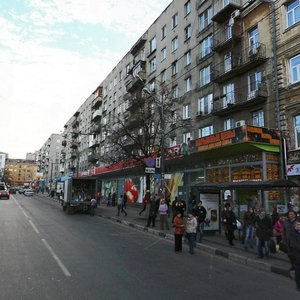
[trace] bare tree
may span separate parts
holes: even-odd
[[[101,160],[107,163],[111,164],[122,161],[126,162],[131,161],[135,161],[142,167],[146,168],[145,160],[150,157],[157,158],[161,158],[161,168],[160,172],[163,177],[164,167],[164,159],[167,140],[178,128],[184,126],[180,118],[176,108],[177,103],[169,97],[169,93],[164,89],[160,94],[153,93],[149,90],[144,88],[134,94],[128,95],[125,101],[126,111],[122,114],[114,115],[108,123],[110,127],[102,128],[107,136],[108,140],[107,148]],[[146,196],[148,200],[150,196],[150,174],[146,174]]]

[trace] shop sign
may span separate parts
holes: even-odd
[[[295,176],[300,175],[300,164],[290,164],[292,165],[287,165],[286,168],[286,172],[287,176]]]

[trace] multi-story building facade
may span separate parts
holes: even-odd
[[[37,170],[37,166],[36,162],[31,160],[17,159],[11,159],[7,158],[6,161],[4,179],[5,177],[5,182],[10,185],[21,185],[34,186],[36,180]]]
[[[4,178],[5,163],[6,161],[7,154],[2,152],[0,152],[0,182],[2,182]]]
[[[262,1],[222,0],[190,0],[185,2],[174,0],[161,14],[65,125],[64,175],[71,171],[78,177],[88,176],[95,178],[102,184],[102,193],[115,192],[122,193],[128,181],[142,194],[144,171],[140,168],[126,168],[117,164],[108,166],[103,158],[114,146],[109,144],[111,131],[118,120],[130,117],[129,109],[132,98],[145,89],[159,98],[163,91],[173,100],[172,109],[184,122],[184,126],[173,131],[166,139],[165,164],[166,184],[172,200],[176,194],[186,198],[190,190],[204,201],[208,201],[218,211],[219,201],[230,195],[241,210],[250,204],[258,204],[270,208],[273,204],[280,203],[282,195],[278,189],[284,185],[282,171],[283,165],[280,130],[284,119],[281,115],[283,101],[277,99],[278,88],[274,75],[277,69],[277,52],[280,48],[273,42],[279,35],[273,30],[277,21],[273,2]],[[188,147],[188,151],[182,151],[184,145]],[[167,127],[173,125],[167,120]],[[131,180],[126,180],[130,173]]]
[[[60,177],[63,173],[63,169],[61,169],[60,160],[61,153],[62,147],[62,140],[63,142],[62,134],[51,134],[51,135],[44,144],[38,152],[37,157],[38,173],[40,174],[39,183],[40,188],[43,189],[46,187],[50,187],[55,181],[55,179]]]
[[[300,182],[300,103],[299,99],[300,93],[300,51],[299,47],[300,39],[300,17],[299,13],[300,9],[300,2],[296,0],[287,2],[283,1],[275,1],[274,6],[274,18],[276,39],[274,41],[277,50],[276,63],[277,67],[275,77],[277,81],[276,98],[277,104],[280,108],[279,120],[281,129],[284,137],[285,154],[287,162],[287,176],[292,179]],[[299,189],[294,189],[291,196],[293,202],[300,208],[300,196]]]

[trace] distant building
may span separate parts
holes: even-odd
[[[27,153],[26,156],[26,160],[29,160],[36,161],[36,153]]]
[[[6,161],[4,175],[4,180],[7,184],[14,185],[22,185],[26,184],[31,185],[36,179],[37,170],[37,166],[36,162],[31,160],[17,159],[11,159],[7,158]]]
[[[0,182],[5,180],[3,180],[4,173],[5,163],[7,155],[6,153],[0,152]]]

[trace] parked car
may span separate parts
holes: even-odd
[[[32,189],[30,188],[28,188],[24,190],[24,195],[27,196],[33,196],[34,193]]]
[[[12,194],[16,194],[16,188],[14,187],[10,187],[9,189],[9,193]]]
[[[18,194],[23,194],[24,192],[24,188],[23,187],[19,187],[18,192],[20,193]]]
[[[9,199],[10,198],[10,194],[8,190],[5,185],[0,185],[0,199],[7,198],[5,199]]]

